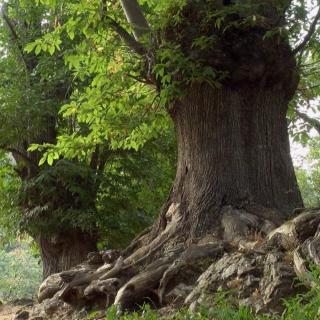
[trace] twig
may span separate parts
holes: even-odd
[[[320,121],[316,120],[317,119],[312,118],[306,114],[301,112],[297,110],[296,111],[297,115],[303,120],[312,126],[319,134],[320,136]]]
[[[293,53],[296,54],[304,49],[314,34],[315,33],[317,24],[320,18],[320,5],[317,13],[313,21],[307,34],[302,42],[294,49],[293,48]]]

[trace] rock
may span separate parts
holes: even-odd
[[[14,315],[13,320],[25,320],[29,319],[29,312],[24,310],[21,310],[19,311]]]

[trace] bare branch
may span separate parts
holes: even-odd
[[[150,28],[148,23],[137,0],[121,0],[121,4],[127,19],[130,24],[131,24],[135,38],[137,41],[142,39],[146,34],[150,32]]]
[[[312,118],[306,114],[301,112],[297,110],[296,109],[296,113],[300,119],[301,117],[301,119],[306,122],[314,128],[319,134],[320,136],[320,121],[316,120],[317,119]]]
[[[310,40],[314,34],[316,30],[316,27],[320,18],[320,5],[317,13],[313,21],[307,34],[302,42],[294,49],[293,48],[293,53],[296,54],[303,50]]]

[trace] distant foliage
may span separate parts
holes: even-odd
[[[22,299],[31,299],[35,296],[38,287],[41,282],[41,267],[39,263],[39,259],[33,256],[27,244],[17,244],[9,246],[7,245],[4,249],[0,250],[0,301],[7,302]]]
[[[18,208],[18,191],[20,187],[20,180],[17,175],[12,166],[12,159],[7,155],[3,152],[0,152],[0,247],[10,241],[16,238],[19,228],[21,219],[21,215]]]
[[[319,178],[319,174],[320,172],[309,172],[305,169],[301,168],[297,169],[296,170],[296,174],[302,197],[304,201],[305,206],[309,208],[312,207],[319,207],[320,205],[320,194],[319,185],[320,181],[316,178]]]
[[[320,207],[320,138],[315,138],[310,140],[309,144],[310,151],[305,160],[305,162],[309,166],[296,168],[296,173],[298,182],[304,202],[306,207]]]

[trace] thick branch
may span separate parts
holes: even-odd
[[[131,25],[133,29],[133,32],[136,40],[141,40],[146,34],[150,32],[150,28],[141,8],[138,3],[137,0],[121,0],[121,4],[125,14],[128,21]]]
[[[3,145],[0,145],[0,149],[5,150],[3,151],[11,152],[12,154],[22,158],[23,160],[27,162],[29,166],[34,168],[38,169],[38,167],[26,153],[21,150],[20,150],[16,148]]]
[[[316,129],[320,136],[320,121],[317,120],[308,116],[308,115],[297,110],[296,111],[297,115],[304,121],[308,123],[310,125],[315,129]]]
[[[319,9],[313,21],[307,34],[304,39],[293,51],[294,54],[296,54],[302,50],[303,50],[310,40],[314,34],[316,30],[316,27],[320,18],[320,7],[319,5]]]
[[[109,17],[106,17],[106,20],[109,26],[121,37],[128,47],[136,53],[140,55],[142,55],[146,53],[146,49],[131,35],[113,19]]]

